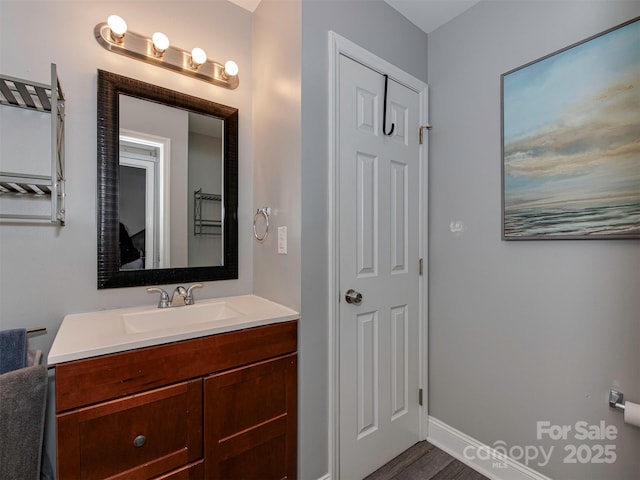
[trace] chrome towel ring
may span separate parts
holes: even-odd
[[[270,207],[263,207],[257,209],[255,216],[254,214],[253,227],[254,237],[261,242],[265,240],[268,236],[269,232],[269,223]],[[256,221],[260,216],[264,217],[266,227],[264,233],[261,235],[259,235],[256,227]]]

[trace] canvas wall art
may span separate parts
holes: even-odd
[[[502,75],[502,114],[503,240],[547,239],[640,238],[640,17]]]

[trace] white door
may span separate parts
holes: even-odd
[[[384,76],[342,55],[339,62],[339,281],[340,292],[339,325],[339,405],[340,479],[345,480],[361,479],[418,441],[420,428],[418,399],[419,377],[419,217],[420,179],[418,133],[419,119],[419,93],[388,79],[387,134],[394,123],[392,136],[383,135]],[[347,303],[345,295],[350,289],[362,295],[361,303]]]

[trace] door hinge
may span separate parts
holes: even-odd
[[[419,390],[418,401],[420,406],[424,405],[423,404],[423,390],[421,387]]]
[[[419,261],[419,272],[418,272],[421,277],[423,274],[423,258],[420,258]]]
[[[425,124],[427,125],[421,126],[419,128],[419,144],[423,144],[424,142],[424,130],[431,130],[433,127],[429,124]]]

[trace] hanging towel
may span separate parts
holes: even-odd
[[[17,369],[23,368],[27,366],[27,336],[26,329],[11,329],[9,330],[0,331],[0,375]]]
[[[39,365],[42,361],[43,356],[42,355],[42,351],[40,350],[28,349],[27,360],[27,366]]]
[[[40,471],[47,384],[47,369],[45,365],[34,365],[0,375],[0,479],[29,480],[40,480]]]
[[[42,453],[41,457],[40,480],[55,480],[55,476],[48,452],[46,450],[43,445]],[[41,350],[28,349],[28,357],[27,366],[39,365],[42,361],[43,357]],[[46,414],[46,403],[45,405],[45,416]],[[44,423],[43,426],[44,429]]]

